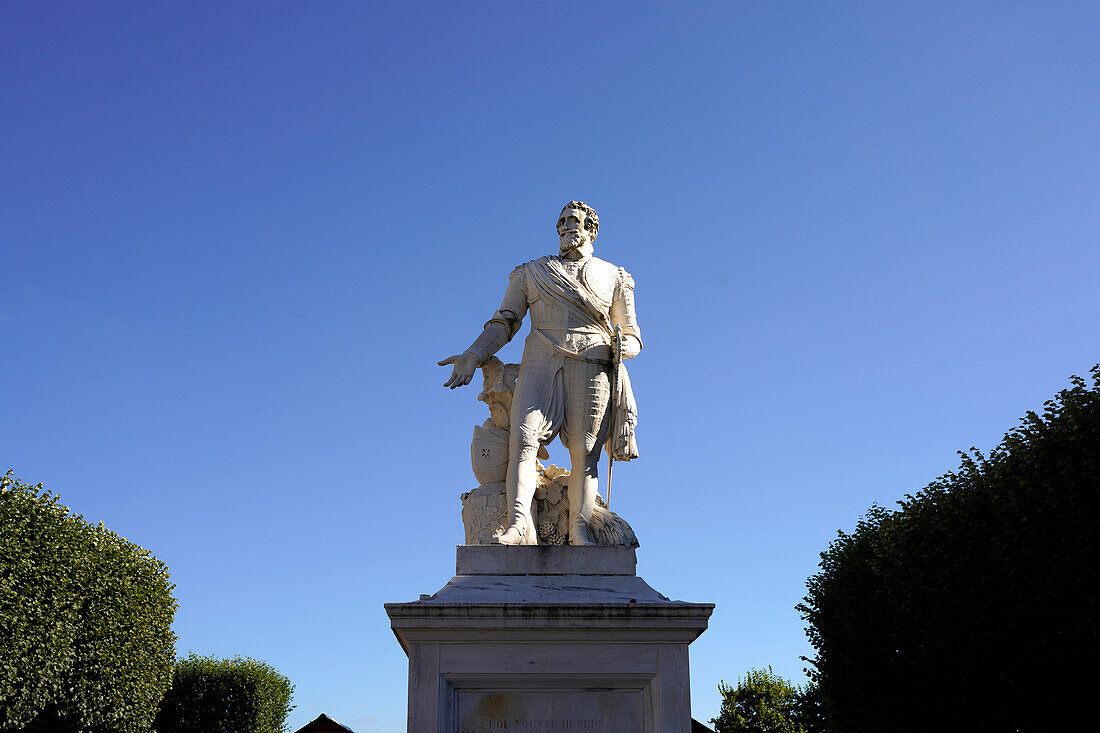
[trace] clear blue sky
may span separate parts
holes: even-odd
[[[718,604],[709,631],[691,646],[693,711],[702,720],[718,712],[717,684],[765,664],[798,681],[809,649],[795,608],[827,542],[875,502],[887,505],[958,465],[957,449],[990,447],[1018,420],[1100,359],[1100,6],[1084,2],[875,2],[483,3],[80,3],[35,1],[0,4],[0,467],[56,491],[72,509],[149,549],[170,566],[180,605],[175,626],[180,654],[248,655],[272,663],[297,685],[294,728],[325,711],[361,733],[404,731],[407,666],[381,605],[436,591],[454,574],[454,546],[462,541],[459,495],[477,485],[469,468],[469,435],[488,415],[474,388],[448,392],[437,359],[464,350],[498,304],[513,265],[556,250],[555,219],[564,201],[587,200],[601,215],[597,254],[633,272],[646,348],[631,367],[641,412],[639,461],[616,468],[613,505],[640,535],[639,574],[668,597]],[[519,338],[501,356],[519,360]]]

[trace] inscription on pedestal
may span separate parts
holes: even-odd
[[[525,689],[510,691],[458,691],[459,733],[483,733],[487,731],[596,731],[600,733],[635,733],[642,729],[642,700],[640,692],[591,689],[542,691]]]

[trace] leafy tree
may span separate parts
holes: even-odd
[[[803,716],[803,690],[775,673],[770,668],[750,670],[733,688],[721,682],[718,689],[723,698],[719,716],[710,721],[715,727],[716,733],[808,733]]]
[[[919,730],[1028,731],[1067,730],[1092,690],[1088,675],[1098,649],[1098,498],[1100,494],[1100,366],[1096,366],[1092,386],[1078,376],[1046,406],[1041,416],[1030,411],[987,458],[974,449],[963,455],[962,466],[900,502],[895,512],[874,505],[850,535],[842,532],[823,555],[819,573],[809,579],[807,596],[799,607],[808,623],[807,634],[816,651],[811,677],[818,682],[831,728],[846,733]]]
[[[156,724],[157,733],[280,733],[286,729],[285,719],[294,707],[290,702],[294,688],[288,679],[266,663],[241,657],[225,660],[191,654],[176,664],[171,688],[163,700]]]
[[[84,732],[147,733],[169,682],[176,640],[170,628],[176,607],[166,566],[144,550],[103,527],[91,525],[59,503],[58,497],[38,486],[23,484],[8,471],[0,480],[0,730],[52,733]]]

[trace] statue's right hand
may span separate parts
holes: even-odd
[[[445,382],[443,386],[453,389],[457,387],[466,385],[471,381],[474,374],[479,365],[477,359],[467,353],[458,355],[454,355],[438,362],[438,365],[443,366],[450,364],[454,364],[453,369],[449,379]]]

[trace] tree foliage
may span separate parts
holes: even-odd
[[[960,467],[900,502],[898,511],[873,506],[851,534],[842,533],[823,554],[819,573],[810,578],[801,611],[808,622],[807,634],[816,651],[811,676],[819,685],[831,729],[845,732],[922,730],[1048,731],[1073,718],[1088,695],[1084,670],[1092,667],[1097,649],[1098,499],[1100,492],[1100,366],[1093,368],[1093,385],[1078,377],[1046,405],[1041,416],[1030,411],[987,458],[972,448]]]
[[[170,678],[175,638],[170,628],[176,607],[166,566],[147,552],[100,525],[94,526],[74,515],[53,494],[15,479],[10,471],[0,479],[0,729],[50,733],[82,732],[143,733],[148,731]]]
[[[290,703],[294,688],[289,679],[264,662],[239,657],[225,660],[191,654],[188,658],[179,660],[176,665],[171,688],[162,702],[156,725],[158,733],[279,733],[286,729],[285,719],[294,707]]]
[[[803,716],[807,706],[803,696],[810,692],[790,683],[769,668],[751,670],[732,687],[720,682],[719,689],[722,699],[719,716],[710,721],[715,727],[716,733],[810,733]]]

